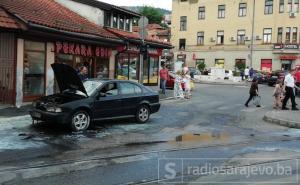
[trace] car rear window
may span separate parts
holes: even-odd
[[[130,83],[122,82],[124,83],[120,83],[120,90],[121,94],[125,95],[134,94],[140,94],[142,93],[142,89],[138,86],[134,84]]]

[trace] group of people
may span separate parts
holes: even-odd
[[[189,99],[191,98],[191,77],[187,74],[189,74],[189,70],[187,66],[184,66],[182,70],[177,71],[175,76],[174,83],[174,97],[184,99],[184,98]],[[169,72],[165,65],[166,64],[162,64],[162,68],[160,71],[160,87],[162,90],[162,94],[166,95],[166,85],[167,81],[169,78]]]
[[[242,78],[243,82],[245,78],[246,80],[250,79],[254,79],[253,78],[255,75],[255,70],[252,68],[249,69],[249,67],[246,67],[244,71],[241,71],[241,74],[240,74]]]
[[[275,88],[273,92],[274,100],[274,106],[273,104],[274,109],[290,110],[286,107],[286,106],[289,99],[291,99],[292,106],[292,110],[299,110],[296,103],[295,98],[295,93],[294,91],[298,92],[300,88],[298,87],[294,77],[293,75],[294,71],[294,69],[292,69],[288,71],[288,72],[285,76],[284,80],[278,80],[276,84]],[[258,83],[256,78],[253,78],[249,93],[250,95],[247,101],[246,100],[245,106],[248,107],[248,105],[251,100],[255,100],[256,98],[260,98],[258,92]],[[260,103],[259,102],[255,105],[260,108]],[[298,72],[299,75],[299,69],[297,72]]]

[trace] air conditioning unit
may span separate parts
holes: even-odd
[[[231,41],[236,41],[236,38],[235,37],[231,37],[230,40]]]
[[[211,42],[215,42],[215,38],[213,37],[211,37],[210,40]]]
[[[262,40],[261,36],[256,36],[256,40]]]
[[[245,39],[245,41],[250,41],[251,40],[250,37],[246,36]]]
[[[295,18],[297,14],[294,12],[290,12],[289,15],[290,18]]]

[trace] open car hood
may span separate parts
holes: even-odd
[[[83,92],[87,97],[88,95],[85,88],[75,69],[70,66],[65,64],[55,63],[53,64],[51,64],[51,66],[53,70],[60,90],[60,92],[62,92],[69,89],[70,90],[77,90]]]

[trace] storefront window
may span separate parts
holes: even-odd
[[[149,84],[149,77],[148,79],[149,75],[149,63],[147,59],[144,59],[143,62],[143,84]]]
[[[96,77],[101,79],[105,79],[109,78],[109,61],[110,60],[106,59],[97,58],[96,60],[95,67],[95,71],[96,75],[95,75]]]
[[[224,68],[225,60],[223,59],[215,59],[215,67]]]
[[[23,70],[24,76],[23,89],[25,98],[31,96],[39,96],[44,94],[44,90],[45,86],[44,84],[45,80],[45,43],[37,42],[25,41],[24,56]]]
[[[158,77],[159,63],[158,65],[159,61],[158,57],[150,57],[149,62],[149,83],[152,84],[157,84],[158,82]]]
[[[130,59],[129,72],[129,80],[135,81],[138,82],[139,76],[139,72],[138,74],[139,68],[139,55],[137,54],[130,54],[130,58],[129,61]]]
[[[117,65],[117,69],[116,73],[117,79],[124,80],[128,80],[128,76],[129,72],[128,65],[129,54],[125,53],[123,53],[118,56]]]

